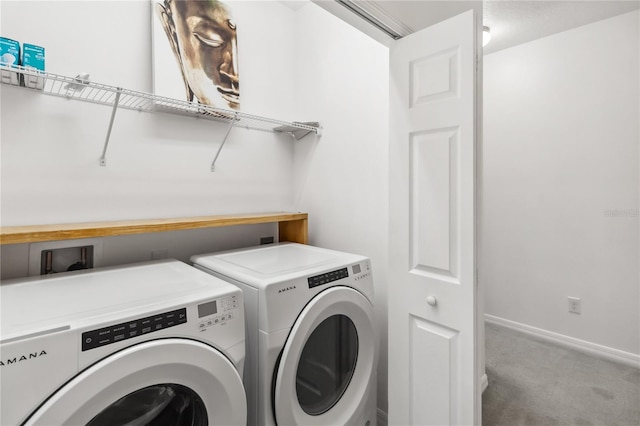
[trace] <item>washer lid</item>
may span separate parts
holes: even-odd
[[[190,261],[196,264],[242,282],[259,285],[274,282],[279,282],[304,276],[336,267],[365,260],[365,257],[296,243],[283,243],[281,244],[255,247],[244,249],[218,253],[212,253],[193,256]]]

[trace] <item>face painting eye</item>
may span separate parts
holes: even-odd
[[[216,48],[222,46],[224,43],[224,39],[217,33],[212,31],[207,33],[199,32],[193,32],[194,37],[200,41],[200,42],[212,47]]]

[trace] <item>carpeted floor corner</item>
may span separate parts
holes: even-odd
[[[640,369],[620,364],[549,342],[494,324],[486,324],[486,369],[490,385],[483,394],[483,426],[544,426],[549,425],[640,426]]]

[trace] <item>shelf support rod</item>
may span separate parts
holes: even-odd
[[[237,120],[237,112],[236,112],[230,122],[228,126],[224,137],[216,153],[211,165],[210,171],[213,172],[215,171],[215,164],[218,158],[223,147],[227,140],[229,135],[232,128],[235,124]]]
[[[109,142],[115,116],[119,103],[120,97],[122,92],[122,88],[117,88],[116,95],[113,106],[109,124],[105,141],[101,157],[100,158],[100,165],[104,167],[106,164],[106,154]]]

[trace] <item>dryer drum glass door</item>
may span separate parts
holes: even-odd
[[[344,286],[335,286],[318,293],[299,314],[290,331],[274,373],[274,385],[272,389],[272,404],[276,423],[282,425],[296,424],[305,426],[359,424],[366,406],[375,375],[378,347],[373,308],[368,299],[357,290]]]
[[[208,426],[207,416],[202,399],[192,390],[188,387],[176,384],[163,384],[146,387],[121,398],[101,412],[89,422],[86,426],[112,426],[116,425],[147,426]]]
[[[111,354],[85,369],[55,392],[24,422],[23,426],[41,425],[142,426],[185,426],[240,425],[246,423],[246,400],[241,378],[236,368],[223,353],[204,343],[188,339],[165,338],[136,344]]]
[[[341,398],[351,379],[355,368],[358,351],[358,340],[357,331],[352,321],[346,315],[333,315],[322,322],[313,332],[306,342],[299,361],[296,378],[296,392],[300,406],[307,414],[318,415],[327,411]]]

